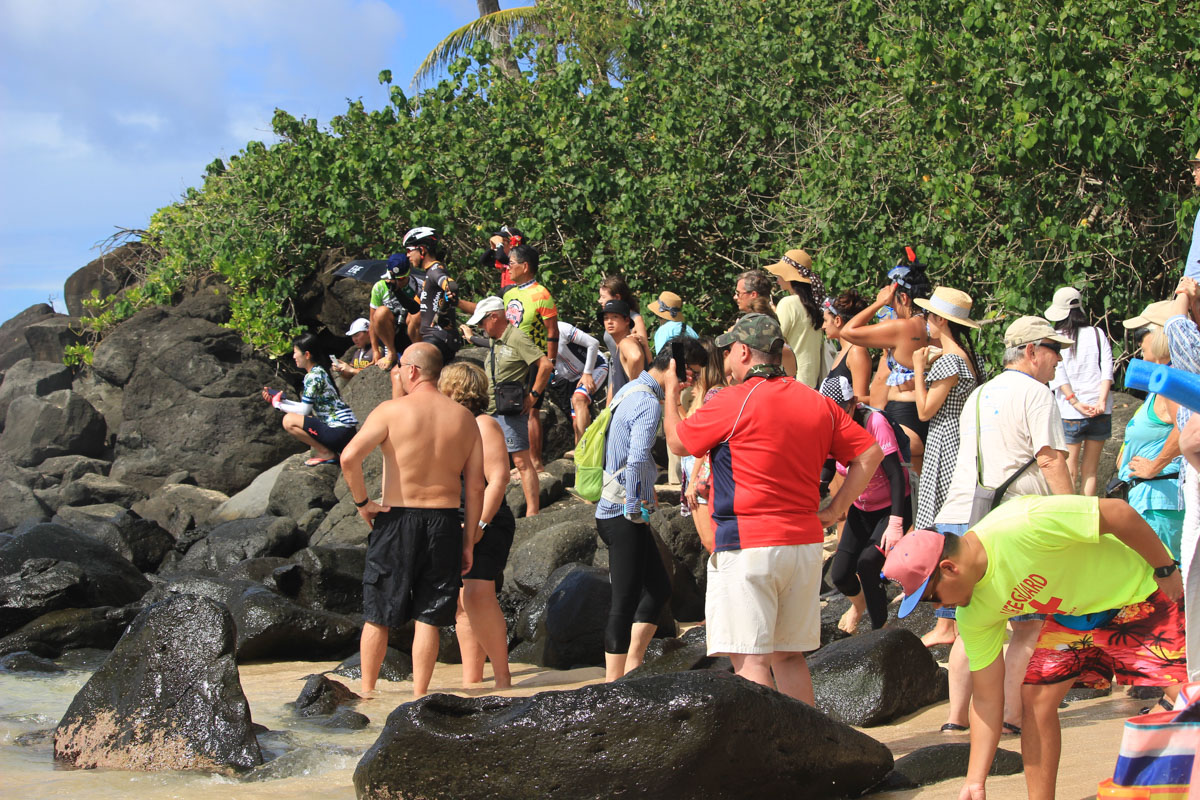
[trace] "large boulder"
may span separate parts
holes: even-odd
[[[0,655],[23,651],[29,651],[46,658],[57,658],[67,651],[91,649],[109,650],[113,648],[141,608],[133,605],[119,608],[103,607],[81,609],[73,608],[50,611],[0,639]]]
[[[50,520],[50,512],[35,494],[32,488],[16,481],[0,477],[0,531],[11,530],[26,522],[44,522]]]
[[[329,510],[338,502],[333,488],[342,476],[338,465],[323,465],[308,467],[304,465],[305,457],[301,454],[283,461],[282,469],[269,493],[267,513],[289,517],[299,520],[311,509]]]
[[[88,474],[107,476],[111,466],[111,462],[101,459],[78,455],[66,455],[47,459],[39,464],[36,469],[38,473],[55,482],[64,483],[76,480]]]
[[[62,363],[67,347],[85,342],[86,323],[81,318],[56,314],[52,317],[46,318],[30,324],[23,332],[30,351],[30,357],[35,360]]]
[[[286,461],[272,467],[258,476],[247,486],[213,509],[209,517],[210,522],[215,523],[260,517],[268,514],[268,509],[270,494],[286,462]]]
[[[4,432],[0,436],[0,450],[4,450],[20,466],[33,466],[51,457],[72,454],[88,456],[100,456],[104,453],[107,430],[103,418],[86,399],[70,390],[58,390],[44,397],[25,396],[14,399],[8,408]]]
[[[145,492],[107,476],[96,473],[87,473],[74,480],[64,481],[58,493],[58,506],[82,506],[104,504],[115,504],[123,506],[129,506],[138,501],[146,498]]]
[[[936,663],[916,635],[906,630],[894,628],[883,628],[826,645],[808,657],[817,707],[834,719],[853,725],[865,727],[879,725],[948,698],[946,674]]]
[[[35,323],[56,316],[52,307],[44,303],[38,303],[24,310],[0,325],[0,374],[4,374],[14,364],[23,359],[32,358],[32,352],[25,338],[25,329]]]
[[[202,570],[220,572],[246,559],[268,556],[288,557],[304,545],[303,536],[297,529],[294,520],[286,517],[263,516],[256,519],[238,520],[219,524],[213,528],[206,537],[192,545],[184,556],[175,566],[175,571]]]
[[[689,672],[538,694],[529,698],[430,696],[401,706],[391,713],[378,740],[361,759],[353,777],[358,798],[525,798],[698,797],[713,798],[784,797],[827,798],[856,796],[879,782],[892,769],[892,755],[884,745],[802,703],[741,678],[714,672]]]
[[[194,594],[210,598],[226,605],[233,616],[237,626],[237,652],[239,661],[292,659],[301,660],[340,659],[357,647],[361,627],[350,618],[323,610],[306,608],[256,582],[195,576],[177,576],[167,586],[155,589],[154,600],[173,594]]]
[[[102,299],[119,292],[135,280],[134,270],[147,255],[149,248],[140,242],[129,242],[110,251],[77,270],[68,277],[64,285],[63,299],[69,313],[74,316],[95,316],[95,311],[84,306],[83,301],[94,297]]]
[[[254,734],[249,705],[242,690],[234,654],[235,628],[228,609],[204,597],[177,596],[149,607],[138,616],[110,656],[73,699],[54,733],[54,759],[79,767],[151,771],[247,769],[262,763],[262,754]]]
[[[75,507],[65,506],[60,508],[52,521],[73,529],[99,541],[116,551],[144,573],[156,571],[166,555],[175,547],[175,540],[169,532],[153,521],[143,519],[135,512],[109,503],[89,506]]]
[[[362,580],[366,558],[365,550],[361,548],[320,546],[306,548],[292,555],[289,564],[275,568],[272,573],[273,582],[280,592],[309,608],[320,609],[348,615],[361,614],[363,609]]]
[[[168,483],[158,488],[147,499],[133,503],[132,509],[142,517],[156,522],[177,538],[197,527],[206,525],[210,520],[213,511],[228,500],[228,496],[218,491],[180,483]]]
[[[513,546],[505,576],[505,584],[510,580],[528,595],[536,594],[546,583],[552,574],[563,565],[572,563],[591,564],[597,545],[597,535],[594,527],[575,521],[565,521],[532,534]]]
[[[72,377],[70,369],[61,363],[24,359],[10,366],[4,373],[3,381],[0,385],[0,424],[4,420],[8,407],[15,398],[26,396],[34,396],[43,397],[53,392],[72,388]]]
[[[356,702],[362,698],[339,681],[333,681],[320,673],[308,676],[299,696],[292,706],[298,716],[307,717],[331,715],[341,706]]]
[[[18,571],[0,576],[0,636],[7,635],[25,624],[50,611],[83,605],[86,576],[82,568],[75,564],[47,558],[33,558],[25,561]]]
[[[130,483],[154,485],[183,466],[204,486],[229,494],[244,488],[260,473],[304,446],[281,429],[279,413],[260,399],[263,385],[284,386],[274,365],[243,342],[235,332],[201,316],[185,316],[184,313],[208,313],[201,309],[181,309],[174,311],[154,307],[138,313],[112,331],[96,348],[92,369],[102,379],[123,389],[122,425],[117,434],[113,476]]]
[[[317,270],[299,286],[294,299],[298,319],[315,321],[325,328],[341,335],[355,319],[364,315],[369,306],[371,284],[356,280],[338,277],[333,274],[340,266],[361,256],[336,248],[323,251],[317,257]]]
[[[516,636],[528,644],[522,651],[522,658],[552,669],[567,669],[584,665],[604,664],[604,633],[611,606],[611,590],[607,570],[578,564],[567,564],[555,571],[549,578],[540,592],[522,610],[515,629]]]
[[[150,584],[136,567],[111,548],[88,536],[61,525],[42,523],[21,528],[12,539],[0,544],[0,575],[16,573],[31,559],[46,559],[77,565],[87,576],[77,600],[82,607],[120,606],[136,602],[149,590]]]

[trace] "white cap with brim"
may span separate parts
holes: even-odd
[[[1140,315],[1124,320],[1122,324],[1126,329],[1134,330],[1151,325],[1156,325],[1160,327],[1165,327],[1167,321],[1172,315],[1173,300],[1166,300],[1153,303],[1147,306]]]
[[[350,326],[345,335],[348,336],[352,336],[356,334],[369,331],[370,324],[366,318],[357,318]]]
[[[475,326],[488,314],[497,311],[503,310],[505,306],[501,298],[494,296],[489,296],[480,301],[477,305],[474,312],[467,322],[468,326]]]
[[[1006,330],[1004,336],[1004,347],[1017,347],[1047,339],[1062,344],[1071,345],[1075,342],[1068,337],[1059,334],[1047,320],[1036,316],[1023,316],[1014,321]]]

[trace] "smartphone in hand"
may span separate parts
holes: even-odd
[[[676,340],[671,341],[672,358],[674,359],[676,375],[680,383],[685,383],[687,380],[686,370],[687,366],[684,360],[684,353],[685,349],[682,342]]]

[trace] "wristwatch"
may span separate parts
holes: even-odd
[[[530,389],[530,394],[536,398],[534,399],[541,399],[542,393],[534,389]]]
[[[1178,561],[1173,561],[1167,565],[1153,569],[1153,574],[1156,579],[1166,579],[1176,572],[1179,565]]]
[[[481,520],[478,523],[479,528],[483,531],[487,531],[486,530],[488,523]]]

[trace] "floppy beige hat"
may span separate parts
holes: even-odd
[[[812,283],[812,279],[800,273],[801,268],[812,271],[812,259],[803,249],[793,249],[787,251],[778,263],[766,266],[766,270],[777,276],[789,281],[808,283]]]
[[[972,328],[980,328],[980,323],[969,318],[970,311],[973,305],[973,299],[964,292],[948,287],[936,287],[929,299],[914,299],[914,304],[953,322]]]
[[[1200,149],[1197,152],[1190,161],[1190,163],[1195,164],[1200,164]]]
[[[1171,317],[1171,308],[1174,302],[1170,299],[1149,304],[1140,315],[1124,320],[1122,324],[1127,329],[1133,330],[1150,325],[1156,325],[1160,327],[1165,327],[1166,321]]]
[[[659,299],[648,307],[656,316],[671,321],[678,321],[683,319],[682,308],[683,303],[681,298],[678,294],[669,291],[665,291],[659,294]]]

